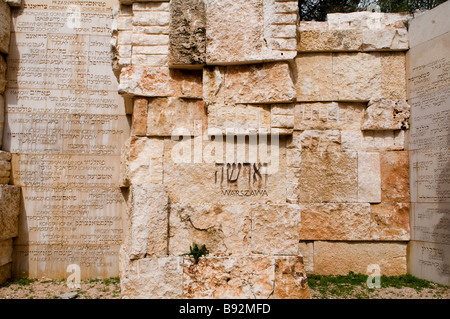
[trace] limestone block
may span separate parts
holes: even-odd
[[[234,0],[230,1],[222,1],[206,0],[206,37],[207,41],[206,52],[206,60],[208,64],[224,64],[253,63],[263,61],[286,60],[295,58],[297,45],[295,28],[297,24],[297,18],[296,1],[284,1],[284,6],[275,0],[267,0],[261,1],[257,0],[243,1]]]
[[[333,55],[330,53],[317,53],[311,54],[309,53],[299,54],[295,59],[297,77],[296,82],[297,101],[328,101],[337,100],[337,94],[333,87]]]
[[[300,206],[293,204],[285,204],[281,205],[252,205],[251,209],[252,213],[251,224],[251,252],[255,254],[274,255],[278,255],[282,254],[289,255],[296,255],[298,248],[300,221]]]
[[[183,297],[183,257],[161,257],[159,258],[146,258],[135,261],[137,270],[125,276],[121,276],[121,297],[125,299],[177,299]]]
[[[134,1],[132,5],[132,10],[135,11],[165,11],[169,10],[170,4],[169,5],[169,0],[166,1],[162,0],[138,0],[138,2]]]
[[[4,123],[5,117],[4,119],[5,109],[4,98],[1,94],[0,97],[0,149],[2,148],[3,140],[3,133]]]
[[[117,28],[119,31],[128,30],[132,30],[132,16],[124,16],[120,15],[117,19]]]
[[[8,280],[10,277],[11,279],[11,268],[12,264],[10,263],[0,266],[0,284],[2,284]]]
[[[408,33],[407,29],[386,28],[379,30],[362,30],[362,51],[396,50],[400,50],[405,51],[409,49]]]
[[[162,256],[167,255],[167,243],[169,206],[168,197],[163,185],[141,184],[133,184],[130,188],[130,201],[129,205],[130,225],[130,236],[129,259],[139,259],[152,256]]]
[[[384,99],[370,101],[367,108],[364,113],[364,121],[361,128],[363,130],[391,130],[408,129],[409,127],[410,107],[405,100],[397,100],[399,101]]]
[[[298,247],[298,255],[303,257],[303,264],[306,274],[313,274],[314,272],[314,242],[312,241],[300,241]]]
[[[13,242],[13,240],[12,239],[8,239],[6,240],[0,241],[0,266],[2,266],[4,265],[12,262]]]
[[[6,161],[0,160],[0,178],[5,178],[10,176],[11,170],[11,163],[8,161]]]
[[[7,82],[6,77],[6,69],[7,67],[6,62],[2,55],[0,53],[0,94],[3,94],[5,91],[6,86]]]
[[[407,21],[412,17],[409,13],[386,13],[362,11],[364,12],[340,13],[332,13],[327,15],[328,26],[330,30],[344,30],[349,29],[372,30],[391,28],[405,29]]]
[[[132,118],[132,131],[134,135],[141,136],[146,136],[147,130],[148,105],[148,100],[144,98],[138,98],[134,100],[134,104]]]
[[[22,3],[22,0],[5,0],[5,1],[9,6],[14,7],[20,7]]]
[[[223,105],[219,104],[213,104],[208,107],[208,128],[211,129],[219,130],[224,134],[255,134],[261,131],[270,132],[271,122],[271,110],[270,105],[259,104],[255,105],[249,104]]]
[[[11,153],[9,152],[4,151],[0,150],[0,161],[11,161]]]
[[[1,228],[0,237],[0,241],[1,241],[15,237],[17,237],[19,233],[18,227],[21,201],[21,190],[19,186],[7,185],[0,185],[0,230]]]
[[[406,255],[407,243],[368,243],[336,242],[316,241],[314,244],[314,270],[315,274],[328,275],[346,275],[351,271],[358,273],[367,274],[367,267],[371,264],[379,264],[381,271],[381,275],[394,276],[406,274],[407,270],[406,259]]]
[[[132,54],[131,63],[133,65],[152,67],[161,67],[168,66],[168,60],[167,55],[163,54],[156,54],[146,55]]]
[[[333,56],[333,87],[336,91],[338,100],[367,101],[376,98],[384,97],[382,94],[382,73],[386,72],[382,68],[382,64],[378,53],[368,54],[370,53],[341,53]]]
[[[338,129],[343,130],[360,130],[366,106],[364,103],[328,102],[324,103],[318,102],[316,103],[297,103],[295,107],[294,120],[295,124],[294,127],[297,130],[334,130]]]
[[[224,88],[225,82],[225,74],[228,67],[215,66],[217,67],[207,66],[203,68],[203,99],[206,105],[214,104],[223,105],[225,102],[225,92]]]
[[[302,152],[302,164],[300,169],[299,188],[299,198],[300,202],[357,202],[357,197],[358,180],[357,171],[357,154],[353,152]]]
[[[135,184],[142,184],[146,183],[155,184],[162,184],[163,180],[163,153],[164,143],[163,139],[140,137],[132,137],[130,143],[129,153],[126,159],[125,158],[127,168],[126,177],[128,183]]]
[[[341,134],[342,151],[365,151],[369,152],[376,151],[384,151],[403,150],[405,143],[405,130],[397,131],[357,131],[351,130],[347,131],[343,130]]]
[[[370,204],[371,214],[371,218],[374,222],[374,230],[371,230],[371,237],[376,240],[387,240],[406,241],[410,240],[410,222],[409,218],[410,210],[410,203],[383,202],[379,204]]]
[[[9,50],[10,36],[11,14],[10,9],[7,3],[3,1],[0,1],[0,53],[8,54]]]
[[[410,201],[410,192],[409,169],[409,153],[406,151],[398,151],[396,152],[384,152],[380,153],[381,175],[381,197],[382,201],[392,201],[405,203]]]
[[[299,136],[301,143],[301,148],[303,151],[324,152],[339,152],[341,149],[341,139],[339,130],[307,130],[299,132]]]
[[[272,298],[277,299],[309,299],[311,298],[307,281],[306,272],[303,265],[303,258],[298,256],[280,256],[275,259],[275,279],[274,292]]]
[[[406,57],[405,52],[384,52],[380,54],[382,74],[382,97],[387,99],[398,100],[406,100]]]
[[[294,128],[294,108],[295,110],[294,104],[273,104],[271,107],[271,128],[275,128],[292,129]]]
[[[200,66],[206,63],[206,13],[205,2],[202,0],[175,0],[171,2],[170,11],[170,48],[169,63],[171,66],[196,65]]]
[[[192,243],[205,244],[212,256],[229,255],[243,255],[248,254],[251,229],[251,213],[249,205],[216,205],[212,204],[192,205],[172,204],[170,208],[169,231],[169,255],[181,255],[189,252],[189,248]]]
[[[282,62],[270,63],[229,66],[226,68],[224,92],[225,99],[225,103],[276,103],[293,102],[296,98],[296,91],[291,77],[288,63]]]
[[[147,130],[147,136],[172,136],[175,132],[175,130],[183,129],[185,134],[196,135],[201,134],[202,130],[207,128],[207,116],[204,108],[204,104],[202,100],[187,99],[170,97],[168,98],[153,98],[149,100],[148,107]]]
[[[381,202],[381,189],[380,156],[379,152],[358,152],[358,202],[364,202],[377,203]]]
[[[170,14],[167,9],[159,11],[134,11],[132,22],[133,26],[160,26],[169,25],[170,19]]]
[[[126,97],[135,96],[133,95],[152,97],[163,97],[167,96],[174,97],[197,98],[202,99],[202,72],[194,70],[171,70],[166,67],[141,67],[133,65],[129,66],[123,68],[120,77],[119,93]]]
[[[304,30],[300,31],[300,38],[298,46],[298,52],[323,52],[330,51],[328,52],[341,51],[360,51],[363,43],[363,36],[361,30],[314,30]]]

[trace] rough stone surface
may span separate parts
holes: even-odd
[[[374,225],[375,230],[371,230],[371,237],[376,240],[387,240],[406,241],[410,240],[410,221],[409,217],[410,211],[410,204],[408,203],[384,202],[379,204],[371,204],[371,219],[375,222]]]
[[[410,107],[406,101],[402,100],[397,101],[384,99],[370,101],[364,115],[364,121],[361,128],[363,130],[391,130],[408,129],[409,125],[408,121],[410,116]]]
[[[294,126],[295,130],[359,130],[363,119],[364,111],[366,107],[364,103],[327,102],[327,103],[318,102],[316,103],[297,103],[295,107],[294,118],[295,125]]]
[[[15,237],[17,237],[19,233],[19,229],[18,227],[20,210],[21,198],[21,190],[19,186],[7,185],[0,185],[0,230],[1,228],[0,237],[0,241],[1,241]]]
[[[358,30],[302,30],[300,33],[300,40],[298,46],[298,52],[303,52],[347,51],[360,51],[363,43],[362,31]]]
[[[272,298],[277,299],[309,299],[311,298],[307,281],[306,272],[303,265],[303,258],[298,256],[281,256],[275,259],[275,281],[274,292]]]
[[[367,51],[394,50],[398,50],[405,51],[409,49],[409,41],[408,32],[405,27],[405,29],[386,28],[379,30],[362,30],[362,50]]]
[[[348,130],[350,131],[343,130],[341,133],[341,142],[343,151],[364,151],[368,152],[377,151],[393,151],[404,150],[405,146],[405,131],[364,131]]]
[[[382,201],[392,201],[402,203],[410,202],[410,193],[409,164],[409,155],[407,151],[402,151],[400,152],[384,152],[380,153],[381,177],[381,195]]]
[[[8,5],[5,1],[0,1],[0,53],[2,53],[6,54],[9,52],[10,36],[11,14],[10,9]]]
[[[364,202],[377,203],[381,202],[381,184],[380,161],[380,156],[378,152],[358,152],[358,202]]]
[[[170,35],[169,33],[170,42],[169,51],[170,49],[169,62],[170,65],[201,65],[206,63],[206,15],[205,2],[202,0],[176,0],[171,2],[170,11],[171,18],[170,21]]]
[[[148,107],[147,132],[147,136],[172,136],[176,130],[182,129],[186,131],[184,134],[194,135],[201,134],[201,129],[207,129],[207,116],[204,108],[204,104],[202,100],[175,98],[170,97],[168,98],[154,98],[149,100]]]
[[[406,100],[406,59],[405,52],[388,52],[384,53],[380,53],[381,66],[382,72],[382,98],[390,99],[395,100]]]
[[[298,193],[300,202],[357,202],[357,197],[358,180],[357,171],[357,154],[353,152],[302,152],[302,162],[300,170],[299,185]]]
[[[11,268],[12,264],[10,263],[0,266],[0,284],[2,284],[8,280],[10,277],[11,279]]]
[[[390,13],[372,12],[362,11],[364,12],[342,13],[332,13],[327,15],[328,26],[330,30],[345,30],[349,29],[372,30],[391,28],[405,29],[408,20],[412,16],[408,13]]]
[[[0,266],[2,266],[4,265],[12,262],[12,254],[13,250],[12,239],[8,239],[6,240],[0,241]]]
[[[6,86],[7,82],[6,77],[6,69],[7,67],[6,62],[3,56],[0,53],[0,94],[3,94],[5,91]]]
[[[367,267],[371,264],[378,264],[381,269],[381,275],[392,276],[403,275],[407,273],[406,264],[406,255],[407,243],[382,243],[336,242],[316,241],[314,244],[314,270],[315,274],[330,275],[346,275],[351,271],[358,273],[367,274]]]
[[[5,1],[9,6],[14,7],[20,7],[22,3],[22,0],[5,0]]]
[[[148,103],[148,100],[144,98],[139,98],[134,100],[134,104],[132,118],[132,131],[134,135],[141,136],[146,136],[147,130]]]
[[[178,299],[183,297],[183,257],[161,257],[159,258],[146,258],[135,261],[133,261],[131,265],[127,265],[127,270],[121,275],[121,296],[125,299]]]
[[[341,149],[341,145],[340,130],[306,130],[299,133],[299,138],[301,142],[301,150],[305,151],[320,152],[339,152]]]
[[[167,255],[167,243],[169,206],[168,197],[163,185],[142,184],[140,185],[132,185],[130,189],[130,202],[129,206],[130,232],[129,259],[140,259],[152,256],[163,256]]]
[[[314,241],[303,241],[301,240],[298,245],[298,255],[303,257],[303,264],[305,271],[307,275],[315,273],[314,272]]]

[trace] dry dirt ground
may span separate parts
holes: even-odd
[[[387,280],[382,286],[382,288],[368,289],[365,283],[357,282],[348,277],[343,277],[337,281],[335,277],[329,276],[310,278],[310,290],[313,299],[450,299],[450,288],[432,283],[423,281],[411,283],[406,283],[404,287],[392,287],[398,286],[398,282],[395,284]],[[43,278],[39,280],[22,279],[9,282],[0,286],[0,299],[57,299],[67,293],[73,292],[77,293],[75,298],[80,299],[120,299],[120,285],[119,278],[97,279],[82,281],[80,289],[70,289],[64,280],[52,280]]]

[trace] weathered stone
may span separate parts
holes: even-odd
[[[2,55],[0,53],[0,94],[3,94],[5,91],[6,86],[7,82],[6,77],[6,69],[7,67],[6,62]]]
[[[281,256],[275,259],[275,279],[274,292],[272,298],[277,299],[309,299],[311,298],[307,281],[306,272],[303,265],[303,258],[298,256]]]
[[[330,30],[344,30],[349,29],[372,30],[391,28],[405,29],[407,21],[410,19],[411,15],[408,13],[392,13],[370,12],[365,11],[363,12],[341,13],[331,13],[327,15],[328,26]]]
[[[11,268],[12,264],[10,263],[0,266],[0,284],[2,284],[8,280],[10,277],[11,279]]]
[[[296,98],[296,93],[294,85],[290,75],[289,67],[288,63],[282,62],[270,63],[245,65],[229,66],[226,68],[224,94],[226,103],[274,103],[293,102]]]
[[[341,145],[340,130],[306,130],[301,132],[300,132],[299,136],[301,143],[301,149],[305,151],[330,152],[339,152],[341,149]]]
[[[271,107],[271,125],[270,123],[271,128],[275,128],[292,129],[294,128],[294,104],[273,104]]]
[[[368,243],[336,242],[316,241],[314,244],[314,270],[315,274],[326,275],[346,275],[351,271],[358,273],[367,274],[367,267],[372,264],[379,264],[381,271],[381,275],[392,276],[404,275],[407,271],[406,258],[407,243]]]
[[[341,134],[342,151],[365,151],[369,152],[376,151],[380,151],[403,150],[405,146],[405,130],[397,131],[359,131],[351,130],[347,131],[343,130]]]
[[[124,172],[120,172],[125,175],[125,185],[134,184],[134,185],[147,183],[152,184],[162,184],[163,180],[163,157],[164,141],[163,139],[142,137],[138,138],[133,136],[130,140],[130,148],[124,151],[128,153],[123,160],[125,165]]]
[[[363,38],[361,30],[302,30],[300,33],[300,39],[298,47],[298,51],[303,52],[323,52],[330,51],[328,52],[341,51],[360,51],[363,43]]]
[[[251,205],[252,216],[251,221],[251,252],[255,254],[274,255],[278,255],[282,254],[289,255],[295,255],[298,249],[300,218],[300,207],[294,204],[270,205]]]
[[[209,204],[199,205],[190,205],[172,204],[170,208],[169,233],[169,255],[181,255],[189,252],[189,248],[192,243],[205,244],[212,256],[229,255],[243,255],[248,254],[251,228],[251,213],[248,205],[213,205]]]
[[[382,97],[382,73],[386,72],[382,68],[382,64],[378,53],[341,53],[333,56],[333,89],[336,91],[338,100],[357,101],[369,101],[369,100]]]
[[[206,63],[206,12],[204,0],[176,0],[171,2],[170,11],[171,18],[170,21],[170,46],[169,64],[172,66],[200,66]]]
[[[8,239],[6,240],[0,241],[0,266],[2,266],[4,265],[12,262],[13,241],[12,239]]]
[[[300,171],[299,186],[299,198],[300,202],[357,202],[357,197],[358,180],[357,173],[357,154],[353,152],[302,152],[302,163]]]
[[[168,226],[169,204],[167,194],[163,185],[141,184],[133,184],[130,189],[129,220],[130,218],[130,236],[129,259],[139,259],[152,256],[166,256],[168,251],[167,242]]]
[[[160,26],[169,25],[170,19],[170,15],[167,7],[166,9],[155,11],[134,11],[132,22],[134,26]]]
[[[165,67],[149,67],[129,66],[122,69],[120,76],[119,93],[126,97],[135,95],[139,96],[156,97],[169,97],[202,98],[202,72],[193,70],[170,70]]]
[[[178,299],[183,297],[183,257],[161,257],[159,258],[147,258],[138,260],[133,262],[133,267],[137,270],[128,271],[121,276],[121,297],[125,299]],[[128,269],[133,268],[129,266]]]
[[[409,125],[408,121],[410,116],[410,107],[406,101],[402,100],[397,101],[384,99],[370,101],[367,108],[364,113],[364,121],[361,128],[363,130],[391,130],[408,129]]]
[[[146,136],[147,130],[148,105],[148,100],[144,98],[138,98],[134,100],[134,104],[132,118],[132,131],[134,135],[141,136]]]
[[[295,107],[295,124],[294,128],[297,130],[334,130],[338,129],[343,130],[359,130],[363,119],[364,111],[366,107],[364,103],[327,102],[329,103],[298,103]]]
[[[381,66],[382,74],[382,98],[390,99],[395,100],[406,100],[406,59],[405,52],[388,52],[384,53],[380,53]]]
[[[358,202],[364,202],[377,203],[381,202],[381,184],[380,161],[380,157],[379,153],[375,152],[370,153],[368,152],[358,152]]]
[[[362,51],[396,50],[401,50],[405,51],[409,49],[408,33],[407,29],[386,28],[379,30],[362,30]]]
[[[406,241],[410,240],[410,222],[409,217],[410,207],[410,203],[397,203],[386,202],[378,204],[371,204],[371,218],[374,222],[374,230],[371,229],[371,238],[375,240],[387,240]]]
[[[19,233],[19,219],[21,200],[21,190],[19,186],[7,185],[0,185],[0,230],[1,228],[0,237],[0,241],[1,241],[15,237],[17,237]]]
[[[403,151],[401,152],[384,152],[380,153],[381,177],[381,197],[382,201],[391,201],[403,203],[410,202],[410,192],[409,169],[409,155],[407,151]]]
[[[330,53],[316,53],[312,54],[298,54],[295,60],[297,69],[296,72],[297,76],[296,83],[297,101],[328,101],[337,100],[337,94],[333,87],[333,55]]]
[[[20,7],[22,3],[22,0],[5,0],[5,1],[9,6],[14,7]]]
[[[8,5],[5,1],[0,1],[0,53],[8,54],[9,51],[10,37],[11,13]]]
[[[206,105],[214,104],[218,104],[219,106],[224,105],[225,101],[224,91],[225,79],[225,75],[227,68],[223,66],[217,66],[213,67],[211,66],[207,66],[203,68],[203,99]]]
[[[313,274],[314,272],[314,242],[312,241],[300,241],[298,247],[298,255],[303,257],[303,264],[306,274]]]

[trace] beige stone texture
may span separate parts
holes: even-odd
[[[216,205],[212,204],[194,205],[171,204],[170,208],[169,231],[169,255],[181,255],[189,252],[189,248],[192,243],[205,244],[212,256],[235,255],[244,255],[249,253],[251,226],[251,211],[249,205]]]
[[[202,100],[188,99],[170,97],[168,98],[153,98],[149,100],[148,105],[147,136],[172,136],[176,130],[184,129],[184,134],[197,135],[207,128],[207,120],[208,120],[203,101]]]
[[[163,185],[141,184],[133,184],[130,188],[129,212],[130,230],[129,258],[132,260],[156,256],[166,256],[168,252],[167,242],[169,209],[169,204],[168,197]]]
[[[393,151],[404,150],[405,146],[405,130],[397,131],[362,131],[348,130],[350,131],[343,130],[341,133],[341,143],[343,151],[364,151],[368,152],[377,151]]]
[[[381,177],[381,195],[382,201],[391,201],[403,203],[410,202],[410,198],[409,159],[409,155],[407,151],[398,151],[396,152],[384,152],[380,153]]]
[[[318,102],[316,103],[297,103],[295,107],[294,119],[295,123],[294,128],[297,130],[360,130],[366,105],[363,103],[328,102]]]
[[[3,94],[5,91],[6,86],[7,82],[6,75],[6,69],[7,67],[6,62],[3,56],[0,53],[0,94]]]
[[[335,92],[333,85],[333,55],[330,53],[299,53],[295,59],[296,69],[296,83],[297,101],[328,101],[337,100],[337,92]]]
[[[131,137],[129,149],[124,149],[125,156],[122,160],[125,172],[120,172],[124,175],[125,185],[134,184],[132,185],[145,184],[163,184],[163,160],[164,140],[158,138],[136,137]]]
[[[183,298],[183,257],[160,257],[158,258],[146,258],[134,261],[126,267],[126,271],[121,274],[121,297],[124,299],[178,299]]]
[[[0,285],[4,283],[10,278],[11,278],[11,268],[12,264],[10,263],[9,263],[2,266],[0,266]]]
[[[299,137],[301,141],[301,150],[305,151],[318,152],[339,152],[341,149],[341,139],[339,130],[306,130],[299,133]]]
[[[224,88],[225,103],[274,103],[293,102],[296,98],[296,91],[291,77],[288,63],[284,62],[229,66],[226,69]]]
[[[0,1],[0,53],[8,54],[9,51],[10,37],[11,13],[8,5],[5,1]]]
[[[358,152],[358,202],[364,202],[377,203],[381,202],[381,179],[380,154],[377,152]]]
[[[378,30],[362,30],[362,51],[407,51],[409,48],[409,39],[408,32],[406,28],[402,29],[394,28],[386,28]]]
[[[225,101],[225,92],[224,88],[225,82],[225,74],[228,67],[222,66],[205,66],[203,69],[203,89],[202,96],[205,103],[208,107],[211,104],[218,104],[219,106],[224,105]]]
[[[298,255],[303,257],[303,264],[305,271],[307,275],[315,273],[314,272],[314,241],[304,241],[300,240],[298,246]]]
[[[394,130],[409,129],[410,108],[409,104],[404,100],[396,100],[380,99],[370,101],[367,108],[364,113],[364,121],[361,127],[362,130]]]
[[[224,133],[233,134],[255,134],[261,131],[270,132],[271,124],[271,106],[262,104],[259,105],[245,104],[227,105],[213,104],[208,107],[208,127],[209,129],[213,128],[219,130]]]
[[[14,7],[20,7],[22,3],[22,0],[5,0],[5,1],[9,6]]]
[[[389,28],[405,29],[407,21],[412,17],[409,13],[386,13],[362,11],[363,12],[341,13],[333,13],[327,14],[328,26],[330,30],[345,30],[350,29],[375,30]]]
[[[323,52],[346,51],[360,51],[363,43],[363,33],[359,30],[323,30],[318,29],[314,30],[304,30],[300,31],[300,40],[298,46],[298,52]]]
[[[1,241],[15,237],[17,237],[19,233],[19,218],[21,202],[21,190],[19,186],[7,185],[0,185],[0,230],[1,228],[0,237],[0,241]]]
[[[300,170],[299,187],[298,193],[300,202],[357,202],[358,179],[357,164],[357,153],[353,152],[302,152],[302,162]]]
[[[8,239],[6,240],[0,241],[0,266],[2,266],[12,262],[13,242],[13,240],[12,239]]]
[[[295,107],[294,104],[273,104],[271,107],[271,128],[294,129],[294,111]]]
[[[382,98],[397,100],[406,100],[406,57],[405,52],[386,52],[384,53],[380,53],[381,66],[382,72]]]
[[[298,256],[281,256],[275,259],[275,279],[274,292],[271,298],[278,299],[309,299],[311,298],[307,281],[306,272],[303,265],[303,258]]]
[[[251,251],[253,254],[276,255],[296,255],[298,248],[300,223],[300,207],[294,204],[270,205],[251,205],[252,214],[251,225]]]
[[[138,98],[134,100],[134,104],[132,118],[132,132],[134,135],[141,136],[146,136],[147,132],[147,128],[148,106],[148,100],[144,98]]]
[[[370,204],[371,214],[371,219],[375,222],[374,225],[375,230],[371,229],[371,237],[375,240],[385,240],[406,241],[410,240],[410,221],[409,217],[410,211],[410,203],[387,202],[383,202],[379,204]]]
[[[338,100],[351,101],[368,101],[375,98],[382,98],[382,75],[386,71],[382,69],[382,63],[378,53],[341,53],[333,55],[333,89],[336,91]]]
[[[156,97],[169,97],[202,98],[202,72],[194,70],[171,70],[166,67],[153,67],[131,66],[123,67],[120,77],[119,93],[126,97],[135,95],[139,96]]]
[[[367,267],[372,264],[379,264],[381,271],[381,275],[392,276],[403,275],[407,273],[406,255],[407,243],[375,243],[353,242],[338,242],[316,241],[314,244],[314,270],[315,274],[326,275],[346,275],[351,271],[358,273],[367,274]]]

